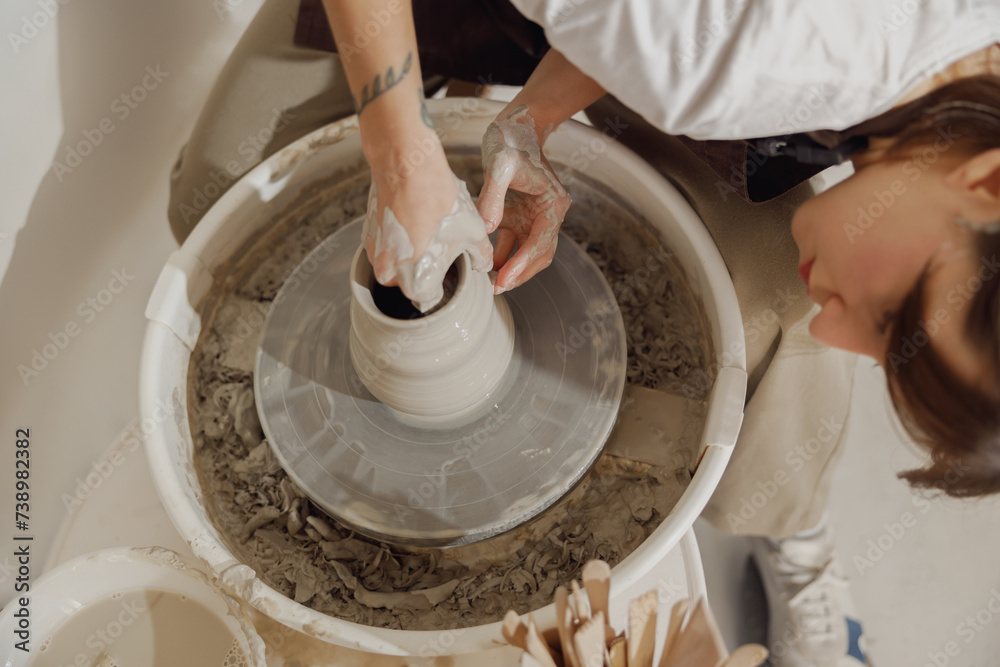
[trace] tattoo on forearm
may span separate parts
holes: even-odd
[[[386,92],[405,78],[411,69],[412,63],[412,51],[407,56],[402,68],[397,77],[393,67],[389,67],[385,74],[384,83],[381,75],[377,74],[374,79],[370,87],[368,84],[364,86],[361,93],[361,99],[356,104],[358,109],[357,113],[360,115],[365,108],[378,97]]]
[[[424,91],[422,85],[419,89],[419,96],[421,107],[421,114],[423,122],[430,128],[434,129],[433,123],[426,105],[426,100]]]

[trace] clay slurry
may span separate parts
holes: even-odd
[[[96,665],[104,667],[129,667],[135,665],[183,665],[187,667],[246,667],[248,663],[234,635],[220,617],[196,600],[176,593],[157,590],[135,590],[114,594],[107,599],[79,610],[58,627],[52,635],[44,640],[32,665],[36,667],[67,667],[71,665]]]

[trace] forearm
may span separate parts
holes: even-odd
[[[433,131],[424,115],[422,80],[410,0],[323,0],[359,116],[363,151],[373,165],[392,169],[394,163],[399,161],[402,148]],[[358,44],[360,34],[366,39]],[[378,25],[377,33],[370,28]]]
[[[604,95],[605,91],[600,85],[577,68],[560,53],[551,49],[543,58],[523,88],[501,113],[499,117],[504,117],[516,107],[523,105],[528,106],[528,112],[535,121],[535,129],[539,136],[539,143],[543,145],[548,136],[563,122]]]

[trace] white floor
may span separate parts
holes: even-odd
[[[0,83],[6,94],[0,108],[5,164],[0,189],[5,205],[0,227],[0,313],[4,314],[0,350],[0,461],[12,462],[14,430],[30,427],[32,446],[31,528],[35,538],[34,576],[38,574],[57,527],[66,514],[63,494],[74,494],[108,445],[137,413],[135,391],[146,301],[165,258],[175,247],[164,215],[169,170],[224,59],[262,0],[179,0],[169,3],[90,0],[86,3],[63,2],[55,19],[40,17],[38,0],[11,0],[0,11],[3,34],[30,35],[0,56]],[[836,478],[831,511],[841,557],[850,576],[876,665],[986,667],[1000,664],[1000,594],[1000,503],[916,499],[894,475],[916,460],[891,424],[880,373],[862,361],[849,423],[849,444]],[[702,525],[698,530],[715,612],[728,630],[736,628],[745,546]],[[141,82],[149,67],[169,73],[124,119],[114,100]],[[70,173],[48,170],[54,159],[65,163],[67,147],[96,136],[104,118],[114,125]],[[8,545],[14,478],[0,476],[1,543]],[[12,595],[10,548],[0,545],[0,604]],[[97,312],[86,300],[103,298],[115,270],[134,277]],[[37,376],[21,377],[18,366],[31,367],[34,350],[51,357]],[[32,32],[24,22],[34,19],[42,26]],[[906,512],[914,519],[900,530]],[[69,326],[76,336],[59,336]]]

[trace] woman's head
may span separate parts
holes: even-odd
[[[1000,492],[1000,232],[989,233],[1000,218],[1000,77],[981,77],[946,87],[927,97],[923,112],[907,120],[892,137],[874,143],[870,152],[856,161],[856,174],[801,206],[792,227],[812,299],[823,307],[810,326],[812,335],[825,343],[874,357],[885,369],[893,402],[908,432],[931,452],[930,466],[903,474],[913,485],[938,488],[958,497]]]

